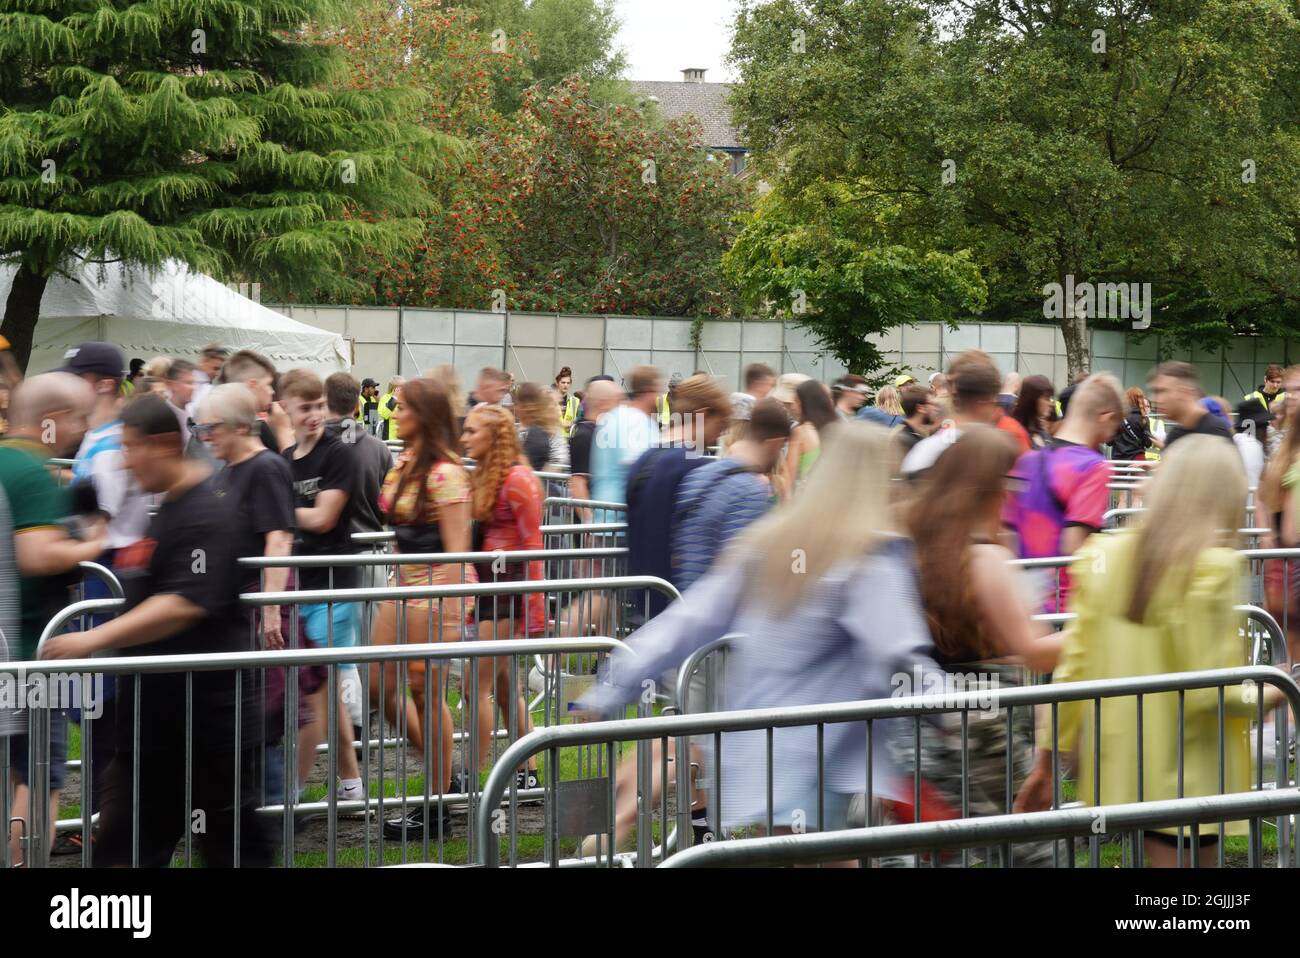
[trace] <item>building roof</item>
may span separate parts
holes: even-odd
[[[631,81],[630,86],[637,95],[658,98],[658,107],[665,118],[674,119],[691,114],[695,115],[703,129],[703,147],[722,150],[744,150],[739,134],[733,124],[727,100],[733,84],[684,81]]]

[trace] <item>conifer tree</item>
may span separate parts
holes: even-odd
[[[356,90],[346,83],[348,67],[330,33],[339,11],[329,0],[0,0],[0,263],[17,267],[0,328],[23,366],[30,352],[41,299],[49,278],[82,262],[122,262],[148,270],[174,258],[223,279],[347,286],[348,266],[365,250],[397,250],[409,245],[433,203],[430,184],[452,167],[459,143],[414,122],[421,94],[409,88]]]

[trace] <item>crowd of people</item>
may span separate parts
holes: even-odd
[[[988,354],[968,349],[924,383],[905,375],[876,390],[857,374],[824,383],[753,363],[734,393],[708,373],[670,377],[648,364],[576,385],[567,366],[549,383],[516,383],[507,371],[484,368],[467,394],[452,365],[386,383],[276,367],[261,354],[209,346],[197,359],[125,360],[112,344],[86,343],[69,352],[63,370],[29,377],[12,390],[0,453],[0,503],[12,524],[22,620],[10,659],[34,659],[42,629],[67,603],[83,560],[109,567],[127,591],[124,611],[45,641],[42,658],[83,658],[106,651],[146,654],[502,639],[588,632],[597,613],[552,612],[541,594],[377,603],[372,618],[345,590],[388,583],[383,566],[275,567],[277,557],[356,555],[353,533],[392,530],[399,555],[541,550],[543,501],[564,473],[579,522],[606,524],[583,542],[628,548],[628,574],[663,577],[684,594],[671,605],[655,592],[633,603],[632,660],[619,653],[581,705],[588,716],[615,715],[707,642],[734,633],[725,708],[783,706],[891,697],[897,675],[963,673],[1005,688],[1029,670],[1064,681],[1245,664],[1233,612],[1245,571],[1234,545],[1249,500],[1269,522],[1271,545],[1299,543],[1300,429],[1288,428],[1300,395],[1300,368],[1269,367],[1263,384],[1235,406],[1204,394],[1190,364],[1162,362],[1142,392],[1100,372],[1057,392],[1046,376],[1004,376]],[[479,663],[475,689],[479,755],[457,758],[443,674],[427,675],[423,661],[341,668],[335,704],[323,668],[300,667],[297,741],[284,742],[285,680],[280,668],[238,685],[235,673],[152,674],[111,687],[94,738],[95,864],[130,863],[137,766],[139,863],[165,867],[184,832],[186,695],[194,708],[192,805],[208,809],[207,862],[229,864],[237,833],[242,865],[270,864],[276,848],[254,808],[301,794],[337,709],[338,798],[365,798],[352,738],[368,732],[363,698],[403,724],[412,753],[434,755],[427,773],[453,794],[470,790],[469,770],[485,763],[498,717],[516,736],[529,730],[527,699],[507,656]],[[1053,753],[1085,783],[1099,775],[1107,803],[1175,796],[1178,701],[1156,695],[1147,702],[1144,781],[1137,783],[1132,745],[1112,740],[1132,703],[1106,701],[1102,733],[1089,710],[1062,705],[1060,740],[1036,740],[1028,709],[1012,729],[996,713],[972,722],[967,742],[972,815],[1006,812],[1001,783],[1012,766],[1017,812],[1051,805]],[[802,811],[821,808],[820,828],[846,826],[867,774],[862,726],[828,727],[820,770],[813,729],[782,729],[773,772],[774,827],[788,830]],[[741,733],[726,747],[721,813],[694,802],[697,833],[767,819],[763,735]],[[919,755],[926,816],[955,817],[962,806],[962,730],[930,722]],[[1187,795],[1218,792],[1214,691],[1186,694]],[[541,562],[430,563],[397,564],[397,586],[542,580]],[[873,758],[881,815],[911,821],[917,753],[883,734]],[[1142,519],[1118,535],[1102,536],[1113,460],[1149,461]],[[1249,709],[1228,702],[1226,785],[1247,787]],[[27,735],[10,735],[14,819],[28,816]],[[68,720],[51,722],[51,823],[63,783]],[[1015,570],[1008,559],[1078,556],[1052,584]],[[295,605],[242,607],[240,593],[313,592]],[[383,824],[393,838],[427,826],[419,807]],[[633,826],[636,796],[620,775],[619,838]],[[1015,864],[1051,864],[1050,846],[1016,847]],[[1152,832],[1147,854],[1167,863],[1178,838]],[[1046,610],[1078,613],[1062,634],[1033,619]],[[21,821],[10,827],[11,860],[22,862]],[[1092,763],[1089,735],[1104,735],[1099,769]],[[520,768],[518,787],[537,787],[539,771]],[[49,458],[76,461],[65,484]],[[100,579],[85,577],[85,596],[107,595]],[[299,759],[281,782],[285,748]],[[453,827],[445,805],[433,829]]]

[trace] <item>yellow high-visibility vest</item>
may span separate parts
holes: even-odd
[[[1148,419],[1148,429],[1153,438],[1156,435],[1158,426],[1162,425],[1161,420],[1157,417],[1151,415]],[[1158,461],[1160,458],[1160,449],[1153,444],[1145,451],[1146,458],[1151,461]]]
[[[398,423],[393,417],[393,410],[389,404],[395,394],[389,392],[380,397],[378,409],[380,417],[388,423],[387,440],[396,440],[400,438],[399,434]]]
[[[1258,400],[1266,411],[1269,411],[1271,403],[1259,389],[1253,392],[1244,396],[1244,400]],[[1280,399],[1285,399],[1286,393],[1280,390],[1275,396],[1273,401]]]
[[[571,433],[577,421],[579,412],[579,401],[575,395],[570,394],[566,398],[564,409],[562,415],[562,424],[566,431]]]
[[[670,422],[671,411],[670,413],[668,396],[665,394],[658,397],[656,403],[661,426],[667,427]]]

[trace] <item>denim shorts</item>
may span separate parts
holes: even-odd
[[[60,789],[65,781],[65,764],[67,748],[67,713],[61,709],[50,712],[50,786],[52,790]],[[19,784],[27,784],[29,756],[29,736],[25,731],[24,734],[10,736],[10,762],[14,776]],[[4,741],[0,740],[0,749]]]
[[[298,611],[306,640],[313,647],[351,648],[358,644],[360,627],[360,603],[337,603],[303,604]],[[355,664],[342,664],[340,669],[355,669]]]

